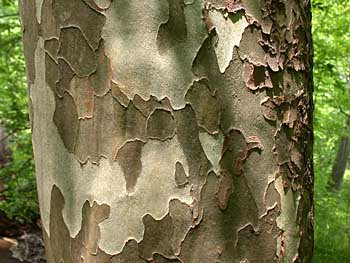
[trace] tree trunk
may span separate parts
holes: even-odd
[[[9,144],[8,139],[9,135],[6,130],[5,128],[0,126],[0,169],[4,167],[10,160],[11,162],[11,151],[9,147]],[[0,179],[0,193],[1,191],[1,177]]]
[[[344,135],[343,135],[340,140],[340,141],[335,162],[334,163],[332,170],[331,179],[328,184],[329,189],[333,191],[339,191],[341,186],[346,169],[348,161],[349,155],[349,140],[348,136]]]
[[[38,190],[48,262],[96,262],[101,263],[182,262],[186,263],[215,262],[311,262],[313,241],[312,224],[312,100],[310,6],[308,1],[259,1],[187,0],[149,1],[127,0],[20,0],[30,102]]]

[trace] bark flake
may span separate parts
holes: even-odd
[[[75,145],[79,127],[78,116],[76,105],[72,96],[68,92],[64,92],[63,97],[56,99],[56,108],[55,113],[53,117],[53,120],[58,129],[60,135],[66,147],[69,152],[74,152]]]
[[[174,118],[171,113],[171,112],[161,109],[156,109],[149,117],[147,121],[147,136],[154,139],[165,140],[171,138],[175,135],[175,123]]]
[[[56,38],[52,38],[47,40],[46,39],[44,46],[45,49],[51,57],[51,58],[57,62],[57,58],[59,46],[59,40]]]
[[[75,73],[80,77],[88,76],[96,70],[97,63],[96,61],[95,54],[84,37],[79,29],[75,27],[69,27],[61,30],[60,39],[60,47],[59,51],[58,56],[65,59],[70,65]]]
[[[217,134],[219,131],[220,111],[221,111],[216,95],[213,96],[213,91],[210,89],[209,84],[206,80],[202,79],[201,81],[195,82],[191,88],[187,91],[185,99],[191,104],[196,115],[198,125],[202,128],[207,132],[211,134]]]
[[[140,177],[142,167],[141,158],[142,149],[144,142],[137,140],[133,141],[127,141],[119,150],[116,157],[116,161],[118,162],[123,170],[123,172],[126,182],[126,188],[128,192],[134,191],[135,186],[137,182],[139,175]]]

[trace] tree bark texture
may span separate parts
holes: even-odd
[[[311,262],[312,248],[312,99],[310,13],[310,1],[232,0],[146,0],[20,0],[30,101],[37,183],[48,261],[53,263],[88,262],[104,263],[179,262],[187,263],[218,262],[253,263],[270,262]]]

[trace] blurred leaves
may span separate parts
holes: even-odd
[[[350,262],[350,178],[348,169],[340,193],[332,193],[327,190],[327,185],[331,175],[332,166],[335,159],[340,137],[344,134],[350,136],[349,130],[344,129],[346,116],[343,112],[350,112],[350,33],[349,29],[350,21],[350,2],[340,0],[312,0],[314,59],[314,99],[315,103],[314,132],[315,196],[315,217],[314,228],[315,232],[314,263],[327,263]]]
[[[4,167],[0,169],[0,183],[4,189],[1,194],[0,208],[10,219],[14,219],[22,223],[28,223],[38,219],[38,206],[34,175],[34,167],[28,113],[27,90],[25,76],[25,69],[22,46],[22,38],[18,10],[17,1],[5,0],[1,0],[0,3],[0,106],[0,126],[6,129],[8,136],[7,140],[11,153],[11,161],[7,163]]]

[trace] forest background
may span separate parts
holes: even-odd
[[[314,152],[315,186],[314,190],[315,212],[314,231],[315,229],[314,263],[335,263],[350,262],[350,168],[348,164],[343,177],[339,170],[340,157],[345,157],[345,165],[349,163],[350,105],[350,2],[339,0],[312,0],[314,60],[314,101],[315,105],[314,120]],[[22,45],[22,37],[18,15],[18,6],[16,0],[0,0],[0,236],[2,231],[1,226],[10,221],[15,222],[19,225],[36,225],[39,219],[39,213],[35,183],[34,169],[28,113],[26,81]],[[335,180],[332,180],[332,171],[338,170]],[[336,158],[339,149],[343,150]]]

